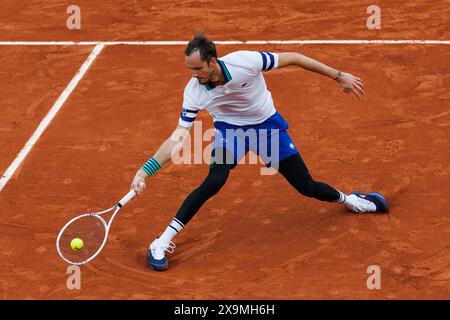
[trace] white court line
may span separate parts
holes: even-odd
[[[250,45],[263,44],[409,44],[432,45],[450,45],[450,40],[251,40],[247,41],[213,41],[217,44],[222,45],[244,45],[246,44]],[[52,42],[38,41],[19,41],[5,42],[0,42],[0,45],[15,45],[22,46],[45,45],[63,45],[67,46],[74,45],[87,45],[89,46],[102,44],[106,46],[113,45],[146,45],[153,46],[176,45],[186,45],[189,41],[113,41],[109,42],[93,41],[76,42],[66,41],[56,41]]]
[[[0,191],[2,190],[13,175],[22,162],[27,156],[37,141],[61,108],[74,89],[87,71],[93,62],[105,46],[102,44],[97,44],[89,56],[83,64],[77,73],[59,97],[51,109],[41,122],[37,129],[26,143],[15,159],[0,179]]]

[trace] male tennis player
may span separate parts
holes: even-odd
[[[225,183],[230,172],[249,150],[261,155],[267,165],[277,169],[299,193],[319,200],[344,204],[347,209],[356,212],[388,212],[388,201],[376,191],[365,194],[358,192],[347,195],[325,183],[314,180],[287,131],[288,125],[275,107],[270,93],[267,89],[263,73],[274,69],[295,66],[321,74],[337,82],[345,93],[353,92],[360,100],[363,95],[363,84],[361,80],[349,73],[339,71],[298,53],[292,52],[277,53],[273,52],[236,51],[218,59],[215,44],[200,32],[190,41],[185,49],[185,66],[191,70],[193,76],[184,90],[184,100],[178,126],[171,136],[161,145],[156,153],[137,172],[131,186],[139,195],[146,189],[145,179],[157,172],[166,161],[171,159],[172,151],[179,149],[200,110],[207,110],[214,120],[215,136],[209,173],[201,185],[186,198],[173,219],[163,233],[151,243],[147,254],[148,266],[155,270],[162,271],[168,268],[167,252],[173,252],[175,246],[172,241],[173,237],[183,229],[205,202],[218,192]],[[273,145],[277,146],[275,153],[268,156],[267,149],[273,150]]]

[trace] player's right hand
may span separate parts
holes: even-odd
[[[131,189],[132,189],[137,193],[135,194],[139,195],[144,192],[146,188],[145,179],[147,176],[147,174],[141,169],[139,169],[136,174],[131,185]]]

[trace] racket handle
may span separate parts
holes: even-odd
[[[117,206],[121,207],[125,205],[132,199],[136,196],[136,194],[134,190],[131,190],[128,194],[123,197],[118,203]]]

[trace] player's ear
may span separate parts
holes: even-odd
[[[217,59],[214,57],[212,57],[209,62],[209,64],[213,64],[213,65],[217,64]]]

